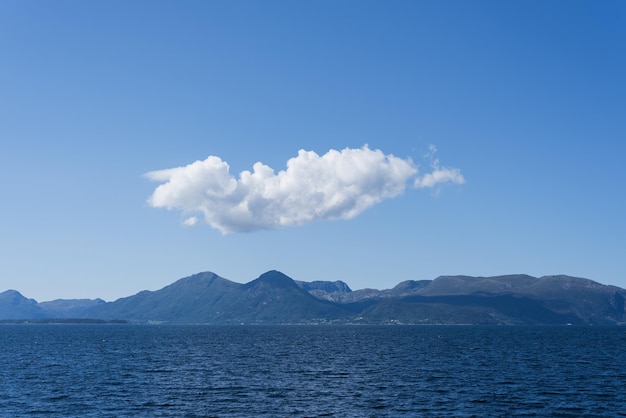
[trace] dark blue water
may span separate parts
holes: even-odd
[[[0,416],[86,417],[161,416],[209,417],[248,416],[338,416],[343,417],[390,416],[626,416],[626,327],[429,327],[392,326],[382,327],[320,326],[234,327],[101,325],[1,325],[0,330]]]

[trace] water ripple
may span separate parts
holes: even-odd
[[[255,327],[59,325],[1,325],[0,416],[85,417],[171,417],[176,416],[199,417],[280,416],[298,417],[495,416],[626,416],[626,374],[625,337],[624,328],[576,327]]]

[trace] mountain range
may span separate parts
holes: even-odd
[[[626,290],[586,279],[561,275],[537,277],[525,275],[510,275],[491,277],[441,276],[433,280],[405,281],[388,290],[365,289],[353,291],[342,281],[321,281],[307,282],[297,281],[277,271],[268,271],[249,283],[241,284],[228,280],[210,272],[199,273],[179,280],[157,291],[145,291],[108,303],[100,299],[58,300],[38,303],[11,289],[0,293],[0,320],[85,319],[109,321],[122,320],[134,323],[207,324],[510,324],[543,325],[551,324],[626,325],[625,302]]]

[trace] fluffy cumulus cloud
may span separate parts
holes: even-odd
[[[410,159],[403,159],[364,147],[356,149],[331,150],[321,156],[312,151],[300,150],[297,156],[287,161],[286,169],[277,173],[270,167],[259,162],[254,164],[251,171],[242,171],[237,178],[231,175],[229,165],[215,155],[182,167],[149,172],[147,178],[162,183],[155,189],[148,202],[152,207],[181,210],[185,215],[184,225],[191,226],[203,221],[224,234],[299,225],[321,219],[349,219],[358,215],[370,206],[403,193],[409,180],[413,180],[416,187],[434,187],[442,183],[460,183],[464,181],[458,169],[439,168],[439,163],[435,160],[432,173],[419,177],[417,168]]]

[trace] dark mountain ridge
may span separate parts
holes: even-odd
[[[61,300],[38,303],[13,290],[0,293],[0,319],[75,318],[106,320],[126,320],[139,323],[263,324],[353,323],[370,324],[572,324],[626,325],[625,303],[626,290],[585,279],[563,275],[536,277],[525,275],[512,275],[489,277],[441,276],[433,280],[405,281],[387,290],[365,289],[352,291],[346,283],[325,281],[304,282],[296,281],[278,271],[270,271],[245,284],[234,283],[211,272],[199,273],[179,280],[157,291],[145,291],[107,303],[101,300]]]

